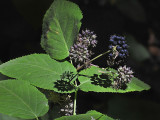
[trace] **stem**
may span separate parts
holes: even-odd
[[[84,63],[84,64],[77,68],[77,71],[81,69],[86,65],[97,59],[102,56],[110,52],[110,50],[107,51],[97,56],[91,60],[87,62]]]
[[[37,120],[39,120],[37,116],[36,119]]]
[[[71,61],[71,57],[70,60],[71,64],[73,64],[72,59]]]
[[[76,107],[77,97],[78,89],[76,89],[75,93],[74,102],[74,106],[73,115],[76,115]],[[75,84],[77,87],[77,82],[75,80]]]

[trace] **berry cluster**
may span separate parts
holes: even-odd
[[[96,47],[97,42],[96,38],[97,36],[93,33],[94,32],[86,29],[86,30],[81,32],[83,33],[78,35],[76,43],[71,47],[70,51],[70,55],[69,55],[71,60],[76,64],[79,66],[79,65],[84,63],[90,60],[91,55],[93,55],[93,51],[92,53],[91,48]]]
[[[120,61],[116,63],[118,63],[127,57],[128,55],[128,49],[127,51],[128,45],[126,44],[125,37],[120,36],[112,35],[110,38],[109,42],[111,43],[109,46],[109,50],[111,50],[111,52],[109,54],[109,58],[111,61],[115,61],[113,60],[117,59],[117,61]]]
[[[118,74],[119,74],[117,78],[115,79],[113,83],[113,87],[117,89],[124,87],[127,83],[129,83],[134,76],[133,75],[133,71],[129,68],[131,67],[126,67],[126,65],[123,67],[120,66],[118,69]]]
[[[72,96],[68,95],[65,100],[63,104],[62,103],[62,108],[60,109],[60,113],[63,115],[67,116],[71,116],[73,113],[73,101],[70,99],[71,97]]]

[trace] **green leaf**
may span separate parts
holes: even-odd
[[[75,39],[77,38],[77,33],[78,35],[81,24],[80,20],[82,19],[82,15],[81,11],[77,5],[71,2],[64,0],[55,0],[46,13],[44,17],[42,29],[43,33],[42,32],[41,45],[42,47],[51,57],[52,58],[59,60],[61,60],[69,56],[69,52],[70,48],[73,44]]]
[[[69,82],[61,80],[61,75],[69,71],[74,73],[75,74],[76,74],[76,70],[72,64],[71,64],[67,61],[63,62],[59,62],[55,60],[50,58],[49,55],[45,54],[34,54],[26,56],[25,56],[12,60],[1,65],[0,66],[0,71],[1,73],[10,77],[18,79],[23,80],[29,81],[32,85],[42,88],[52,90],[59,92],[66,92],[66,93],[75,91],[74,90],[74,88]]]
[[[80,82],[79,88],[83,91],[88,92],[88,91],[101,92],[106,92],[123,93],[137,91],[141,91],[150,89],[150,86],[141,81],[136,78],[133,78],[130,83],[127,84],[127,88],[123,90],[124,89],[119,89],[117,90],[112,88],[111,84],[113,80],[113,77],[114,77],[118,76],[115,74],[114,76],[112,75],[110,71],[114,72],[117,70],[112,69],[108,69],[108,71],[107,71],[103,69],[98,67],[92,66],[91,68],[84,70],[83,70],[78,74],[80,74],[78,78]]]
[[[126,37],[128,45],[130,46],[129,49],[130,56],[135,60],[139,62],[141,62],[151,57],[150,56],[150,55],[146,48],[141,44],[137,42],[133,36],[129,35]]]
[[[28,82],[20,80],[6,80],[4,81],[0,81],[0,113],[2,113],[10,116],[17,117],[24,119],[31,119],[36,118],[42,116],[46,113],[47,113],[49,108],[48,104],[48,100],[46,99],[45,95],[41,93],[38,89],[33,86],[31,86]]]
[[[23,120],[25,119],[21,119],[13,117],[6,115],[0,113],[0,120]]]
[[[65,116],[55,119],[58,120],[114,120],[114,119],[107,116],[99,112],[93,110],[91,111],[90,111],[85,114],[76,115],[70,116]]]
[[[3,75],[3,74],[0,73],[0,81],[3,80],[7,80],[8,78],[8,77]],[[0,62],[0,66],[2,64],[1,60]],[[0,118],[0,120],[1,120],[1,119]]]

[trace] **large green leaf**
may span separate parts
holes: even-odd
[[[42,32],[43,30],[41,41],[41,45],[46,51],[52,58],[60,60],[65,58],[69,56],[69,52],[70,48],[73,44],[73,43],[76,38],[80,28],[81,24],[80,20],[82,19],[82,15],[81,11],[77,5],[71,2],[64,0],[55,0],[46,13],[44,17]]]
[[[0,73],[0,80],[4,80],[8,79],[8,77],[3,75],[3,74]],[[0,66],[2,64],[1,60],[0,62]],[[1,119],[0,118],[0,120],[1,120]]]
[[[141,91],[150,89],[150,86],[141,81],[134,77],[128,85],[127,83],[127,88],[125,89],[117,89],[119,90],[113,89],[113,87],[111,85],[112,80],[113,82],[113,76],[112,78],[111,72],[105,70],[98,67],[92,66],[91,68],[84,70],[80,72],[80,76],[78,78],[80,82],[79,88],[83,91],[88,92],[88,91],[101,92],[108,92],[123,93],[137,91]],[[115,70],[110,69],[110,71],[115,72]]]
[[[114,120],[114,119],[103,114],[99,112],[93,110],[91,111],[90,111],[85,114],[76,115],[70,116],[66,116],[59,118],[55,119],[58,120]]]
[[[40,116],[42,116],[47,112],[48,112],[49,107],[48,105],[48,101],[45,96],[45,95],[41,93],[38,89],[33,86],[31,86],[28,82],[20,80],[7,80],[3,81],[0,81],[0,113],[6,114],[10,116],[17,117],[25,119],[31,119],[36,118]]]
[[[0,113],[0,120],[25,120],[23,119],[17,118],[6,115]]]
[[[58,62],[55,60],[50,58],[49,55],[43,54],[33,54],[31,55],[30,55],[18,58],[5,63],[1,65],[0,66],[0,72],[3,74],[17,79],[29,81],[31,84],[41,88],[52,90],[54,90],[58,92],[72,92],[73,88],[70,84],[69,82],[61,80],[61,75],[65,74],[64,73],[69,71],[70,72],[76,73],[76,70],[73,65],[66,61],[64,62]]]

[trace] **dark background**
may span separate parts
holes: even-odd
[[[71,0],[79,5],[83,13],[82,25],[81,29],[85,29],[87,28],[93,31],[97,34],[98,45],[94,50],[95,56],[107,50],[108,41],[110,36],[114,34],[119,35],[126,36],[128,42],[130,46],[130,56],[128,59],[127,66],[131,66],[135,73],[134,75],[143,81],[151,86],[151,90],[147,91],[130,93],[124,94],[117,94],[103,93],[99,94],[95,93],[83,93],[79,94],[79,108],[79,113],[83,113],[91,109],[95,109],[98,111],[105,113],[114,118],[118,118],[122,120],[143,120],[160,119],[160,50],[160,17],[159,13],[160,9],[160,0]],[[49,7],[53,0],[3,0],[0,4],[1,13],[0,16],[0,60],[3,62],[22,56],[34,53],[45,53],[41,47],[40,44],[41,35],[42,31],[41,31],[43,16]],[[102,67],[106,67],[106,55],[93,63]]]

